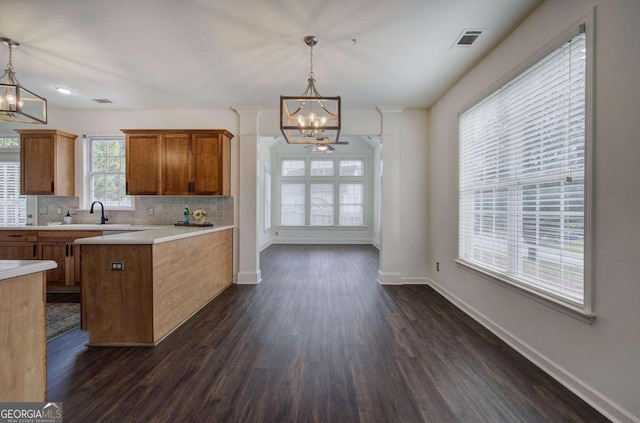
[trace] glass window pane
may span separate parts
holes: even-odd
[[[344,226],[359,226],[364,224],[363,207],[363,184],[359,183],[340,183],[340,200],[339,221],[339,225]]]
[[[311,184],[310,189],[310,199],[311,203],[310,208],[310,225],[314,226],[319,225],[317,226],[325,225],[323,226],[333,225],[334,221],[334,184]]]
[[[341,159],[339,167],[339,176],[364,176],[364,160],[360,159]]]
[[[119,208],[132,208],[132,201],[131,197],[126,196],[125,166],[126,162],[125,153],[125,142],[123,138],[105,139],[90,139],[91,163],[90,175],[91,183],[91,202],[96,201],[101,201],[107,206]]]
[[[281,225],[297,226],[301,226],[305,225],[305,183],[293,184],[281,184]]]
[[[318,160],[314,159],[310,161],[310,168],[311,176],[334,176],[334,164],[333,160]]]
[[[305,159],[282,159],[282,176],[305,176]]]

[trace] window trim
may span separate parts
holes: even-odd
[[[123,134],[101,134],[83,134],[82,147],[83,145],[83,168],[81,197],[79,202],[81,210],[89,210],[91,203],[91,185],[92,155],[91,142],[93,139],[114,140],[114,139],[121,140],[125,138]],[[114,211],[135,211],[135,196],[131,196],[131,207],[119,207],[109,206],[109,210]]]
[[[584,301],[581,307],[513,281],[509,277],[471,263],[457,256],[453,261],[461,267],[499,284],[562,313],[566,314],[590,325],[595,318],[593,295],[594,291],[593,280],[592,258],[594,234],[594,150],[594,58],[595,54],[594,43],[594,24],[593,9],[591,9],[563,30],[522,62],[491,84],[460,109],[458,117],[484,99],[492,93],[528,69],[569,39],[576,34],[578,28],[584,28],[586,48],[587,52],[586,58],[585,99],[585,137],[584,212]],[[457,248],[460,244],[459,221],[459,212],[456,216]],[[459,168],[456,174],[456,185],[459,186]],[[456,125],[456,135],[459,143],[459,127]],[[457,210],[461,209],[458,203]]]

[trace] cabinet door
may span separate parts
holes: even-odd
[[[188,134],[165,134],[163,137],[163,156],[162,179],[163,183],[162,194],[167,195],[187,195],[191,193],[192,180],[191,163],[191,146],[190,139]]]
[[[55,167],[55,153],[54,136],[46,134],[21,134],[21,194],[42,195],[47,195],[54,194]]]
[[[61,241],[39,241],[40,255],[41,260],[52,260],[56,262],[58,266],[54,269],[47,270],[47,284],[66,284],[67,280],[66,271],[67,273],[67,259],[69,255],[69,246],[67,242]]]
[[[19,242],[0,242],[0,259],[5,260],[32,260],[37,258],[37,250],[35,242],[27,242],[21,241]]]
[[[216,134],[193,134],[192,137],[194,174],[193,193],[203,195],[222,195],[222,161],[220,136]]]
[[[158,135],[136,135],[126,135],[126,168],[127,190],[127,195],[156,195],[160,194],[160,183],[161,137]]]

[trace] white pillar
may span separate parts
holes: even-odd
[[[400,267],[403,251],[400,237],[401,193],[400,169],[401,165],[401,114],[405,108],[391,107],[377,107],[378,112],[382,115],[381,151],[380,200],[381,204],[380,211],[380,266],[378,276],[378,283],[385,285],[402,285]]]
[[[261,280],[260,262],[258,246],[258,175],[259,157],[258,118],[263,108],[249,107],[232,107],[239,116],[239,133],[238,137],[239,151],[239,185],[237,207],[238,205],[238,220],[236,228],[238,233],[238,263],[237,284],[258,284]]]

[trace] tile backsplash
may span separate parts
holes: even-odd
[[[135,196],[134,200],[135,210],[130,211],[116,210],[110,210],[108,206],[105,207],[105,214],[109,219],[108,223],[121,223],[151,225],[170,225],[182,221],[185,204],[188,206],[189,210],[202,209],[208,213],[205,220],[212,223],[216,226],[234,225],[234,197],[207,196]],[[67,211],[71,211],[72,217],[72,223],[100,223],[100,207],[94,208],[94,214],[89,214],[89,210],[79,210],[79,197],[47,196],[38,196],[37,203],[37,225],[44,225],[48,222],[62,222]],[[77,215],[72,213],[77,210]]]

